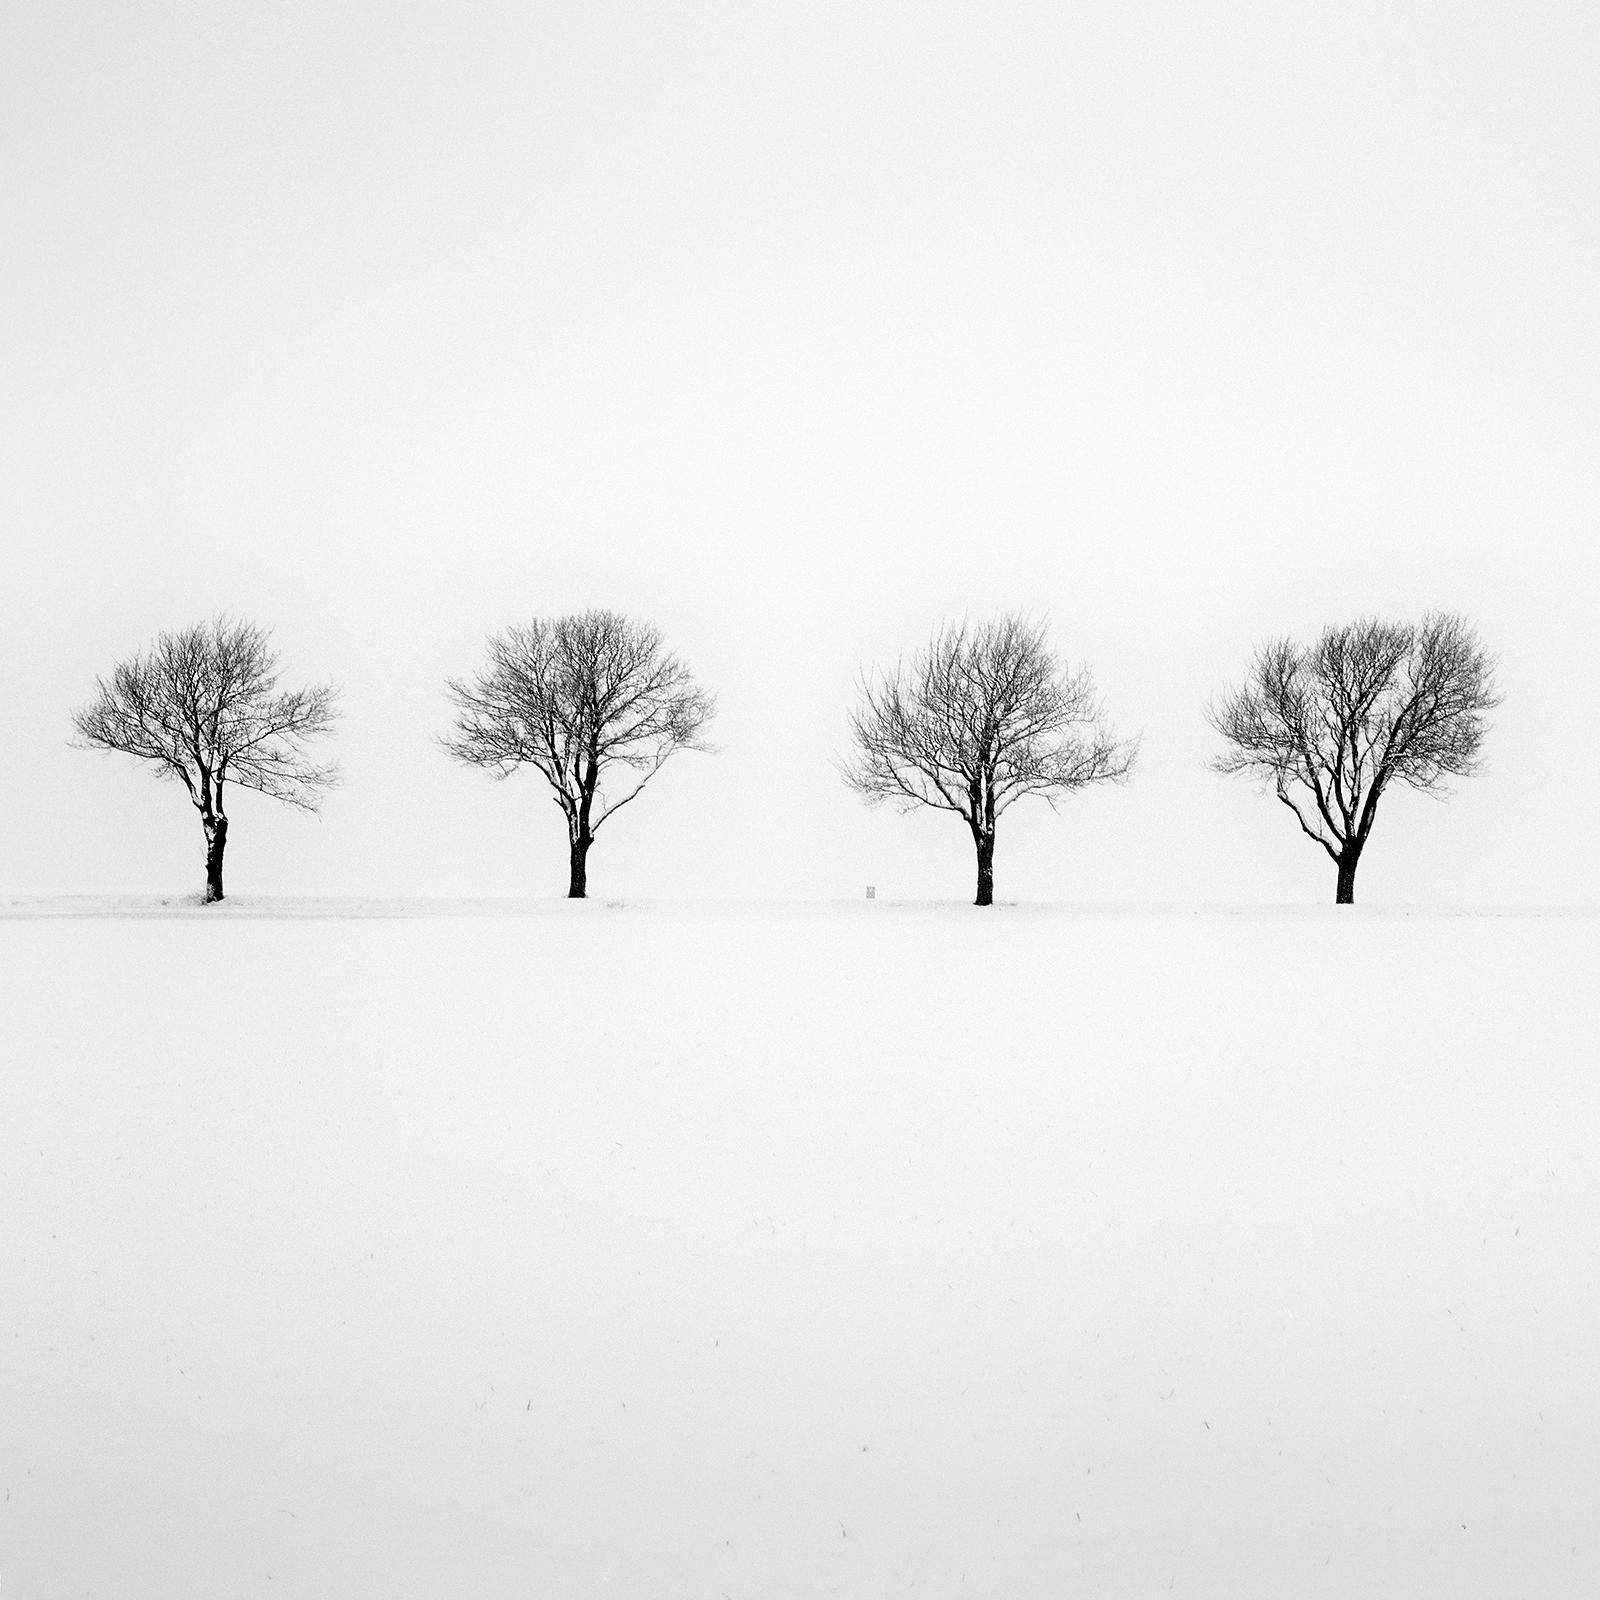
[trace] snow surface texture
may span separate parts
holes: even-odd
[[[0,922],[3,993],[0,1575],[7,1600],[343,1597],[988,1597],[1591,1596],[1600,1591],[1600,1393],[1592,1379],[1600,1252],[1599,925],[1595,920],[1341,913],[1093,916],[1043,908],[906,907],[726,909],[547,904],[508,915],[315,915],[316,906],[121,907],[11,903]]]

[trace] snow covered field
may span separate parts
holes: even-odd
[[[1600,921],[1391,913],[1099,913],[1040,907],[629,907],[598,903],[476,907],[232,903],[222,908],[16,903],[0,910],[4,1066],[0,1082],[0,1580],[6,1600],[697,1596],[712,1600],[854,1597],[1590,1597],[1600,1591],[1600,1073]]]

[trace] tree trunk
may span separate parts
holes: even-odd
[[[976,905],[987,906],[993,904],[993,860],[995,837],[993,833],[978,833],[975,837],[978,867]]]
[[[1347,851],[1338,858],[1337,869],[1336,905],[1354,904],[1354,886],[1359,853]]]
[[[572,838],[570,845],[570,878],[568,898],[585,898],[587,889],[586,862],[588,851],[592,842],[592,836],[585,831]]]
[[[228,820],[224,815],[202,820],[207,842],[206,853],[206,878],[205,903],[221,902],[224,898],[223,875],[223,864],[228,828]]]

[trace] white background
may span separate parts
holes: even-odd
[[[347,692],[337,751],[348,779],[319,822],[237,798],[229,886],[278,893],[559,893],[565,885],[560,817],[532,777],[497,788],[438,754],[443,676],[474,667],[489,629],[597,604],[649,615],[721,700],[720,756],[678,760],[596,849],[594,891],[656,896],[967,895],[971,847],[953,818],[869,813],[832,771],[857,670],[919,644],[939,619],[1021,606],[1047,614],[1063,655],[1092,663],[1116,725],[1145,739],[1132,786],[1007,819],[996,862],[1002,899],[1253,902],[1331,899],[1332,869],[1273,802],[1207,773],[1203,705],[1267,633],[1440,606],[1469,614],[1505,665],[1487,769],[1444,808],[1403,792],[1386,801],[1358,890],[1370,902],[1592,904],[1600,887],[1600,835],[1583,818],[1599,782],[1596,528],[1600,476],[1600,17],[1586,4],[792,5],[87,4],[14,0],[0,51],[1,304],[0,888],[15,892],[199,889],[201,833],[182,796],[124,760],[67,749],[70,713],[117,658],[169,628],[227,609],[275,626],[288,680],[332,676]]]

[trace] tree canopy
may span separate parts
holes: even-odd
[[[526,764],[542,774],[567,822],[573,873],[570,893],[577,898],[585,892],[584,859],[595,834],[612,815],[633,801],[676,751],[709,749],[704,731],[715,711],[714,698],[696,684],[687,667],[667,650],[656,626],[605,610],[590,611],[511,627],[488,638],[488,663],[474,678],[449,678],[446,691],[455,709],[454,729],[440,742],[451,756],[504,778]]]
[[[1416,624],[1383,622],[1369,617],[1325,629],[1310,647],[1279,637],[1261,645],[1242,686],[1228,690],[1208,708],[1208,718],[1226,744],[1211,764],[1217,772],[1253,774],[1262,780],[1294,815],[1301,830],[1341,866],[1340,899],[1352,893],[1355,864],[1370,834],[1382,794],[1395,782],[1435,795],[1446,793],[1450,780],[1476,771],[1489,712],[1501,701],[1494,682],[1495,662],[1464,618],[1433,611]]]
[[[979,852],[979,904],[991,903],[993,846],[998,819],[1017,799],[1038,794],[1053,806],[1061,796],[1095,783],[1124,779],[1135,761],[1137,741],[1119,741],[1106,724],[1089,669],[1065,670],[1048,647],[1044,623],[1009,613],[983,624],[945,624],[913,658],[863,680],[850,727],[854,752],[842,769],[846,783],[871,804],[889,801],[908,809],[924,806],[953,812],[967,823]]]
[[[222,899],[222,856],[227,830],[225,787],[231,783],[306,811],[315,811],[337,778],[336,765],[312,760],[306,745],[331,731],[337,717],[337,691],[327,682],[285,692],[278,689],[279,660],[268,629],[247,621],[221,617],[174,632],[160,632],[151,646],[117,664],[108,679],[98,679],[94,697],[73,715],[78,747],[126,753],[150,765],[158,776],[180,783],[198,812],[208,840],[207,899]]]

